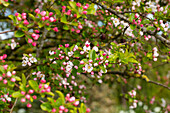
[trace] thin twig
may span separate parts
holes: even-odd
[[[160,83],[158,83],[154,81],[151,81],[150,79],[149,83],[152,83],[163,87],[168,89],[169,91],[170,89],[170,87],[167,86]]]
[[[10,111],[10,113],[12,113],[15,106],[17,102],[18,98],[16,98],[14,103]]]
[[[2,34],[15,31],[16,30],[10,30],[6,31],[0,32],[0,34]]]

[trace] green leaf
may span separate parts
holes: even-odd
[[[151,26],[149,26],[145,29],[153,31],[155,30],[155,27]]]
[[[21,78],[17,76],[14,76],[14,77],[17,81],[21,81]]]
[[[22,31],[15,31],[14,34],[15,37],[22,37],[26,34]]]
[[[36,81],[32,80],[29,80],[29,85],[37,92],[39,89],[39,87]]]
[[[68,25],[64,25],[63,28],[65,30],[69,30],[70,29]]]
[[[24,74],[22,72],[22,83],[25,87],[26,83],[26,78]]]
[[[150,20],[146,19],[145,19],[141,22],[144,24],[149,24],[150,22]]]
[[[92,59],[94,61],[95,60],[95,56],[96,54],[95,50],[90,50],[89,55],[89,59]]]
[[[133,21],[134,17],[135,19],[135,14],[133,13],[131,13],[129,20],[132,21]]]
[[[74,9],[76,9],[76,3],[72,1],[69,1],[70,6]]]
[[[82,104],[81,102],[80,109],[80,113],[86,113],[86,107],[83,102]]]
[[[33,16],[31,13],[28,13],[30,17],[34,20],[35,20],[34,14]]]
[[[13,20],[14,23],[16,23],[16,19],[14,15],[9,15],[8,17]]]
[[[66,17],[66,15],[63,15],[61,18],[61,22],[64,23],[68,23]]]
[[[51,104],[47,102],[45,102],[40,105],[40,106],[42,110],[46,111],[51,112],[52,108]]]
[[[40,22],[38,22],[38,25],[41,29],[44,25],[44,24]]]
[[[12,97],[16,98],[24,96],[18,91],[13,93],[12,92]]]
[[[130,27],[133,31],[136,27],[136,25],[130,25]]]
[[[55,92],[59,95],[59,96],[61,99],[61,103],[64,104],[65,102],[65,98],[62,92],[58,91]]]

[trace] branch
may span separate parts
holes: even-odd
[[[165,88],[169,90],[170,90],[170,87],[167,86],[160,83],[158,83],[154,81],[150,80],[147,78],[146,77],[148,76],[145,75],[133,74],[125,72],[115,71],[111,71],[106,73],[107,74],[117,74],[122,75],[120,76],[126,75],[130,77],[142,78],[144,80],[149,83],[151,83]],[[96,71],[95,73],[97,73]],[[146,80],[147,79],[149,80]]]
[[[0,32],[0,34],[4,34],[4,33],[16,31],[14,30],[10,30],[6,31]]]
[[[10,111],[10,113],[12,113],[15,106],[17,102],[18,98],[16,98],[14,103]]]
[[[91,0],[91,2],[96,4],[100,6],[106,10],[107,10],[113,14],[115,15],[122,20],[123,20],[128,23],[131,24],[133,23],[131,22],[123,15],[116,11],[112,10],[112,9],[107,7],[106,5],[102,5],[101,3],[97,2],[95,1],[97,0]],[[137,28],[140,29],[140,27],[143,32],[148,34],[151,35],[156,36],[154,37],[158,39],[165,44],[167,44],[169,49],[170,47],[170,41],[166,39],[160,35],[156,34],[156,32],[146,30],[146,28],[144,27],[139,26],[141,25],[137,25]]]
[[[168,89],[169,91],[170,89],[170,87],[167,86],[160,83],[158,83],[154,81],[151,81],[150,79],[149,83],[152,83],[163,87]]]

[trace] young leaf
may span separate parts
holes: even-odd
[[[29,85],[36,91],[38,91],[39,87],[36,81],[32,80],[29,80]]]
[[[13,93],[12,92],[12,97],[16,98],[24,96],[18,91]]]
[[[14,36],[17,37],[22,37],[26,34],[22,31],[15,31]]]

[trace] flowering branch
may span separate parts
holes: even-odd
[[[170,41],[166,39],[160,35],[156,34],[156,32],[146,30],[146,28],[144,27],[139,26],[141,25],[137,25],[137,28],[140,29],[141,27],[141,30],[145,33],[149,33],[147,34],[155,36],[155,38],[159,39],[162,43],[167,44],[168,48],[170,48]],[[115,11],[110,8],[109,8],[105,5],[100,4],[102,3],[96,2],[96,0],[91,0],[91,2],[96,4],[100,6],[106,10],[107,10],[118,17],[122,20],[125,20],[123,21],[130,23],[128,24],[132,24],[133,23],[129,21],[124,15],[120,14],[119,13]]]

